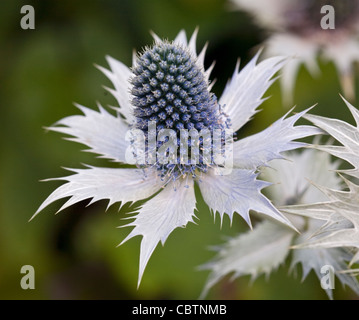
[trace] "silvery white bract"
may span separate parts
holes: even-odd
[[[295,80],[300,66],[304,64],[312,75],[316,76],[320,73],[316,58],[320,56],[334,63],[338,71],[345,96],[352,100],[354,93],[354,76],[353,63],[359,61],[359,0],[289,0],[230,0],[237,9],[242,9],[252,14],[258,23],[271,34],[266,42],[266,55],[271,56],[282,55],[294,57],[283,69],[281,83],[284,94],[285,103],[290,105],[295,84]],[[327,5],[333,8],[328,12]]]
[[[267,277],[281,265],[291,253],[291,271],[298,264],[302,264],[302,280],[306,278],[310,271],[314,270],[320,280],[323,276],[320,269],[327,264],[334,267],[335,273],[341,283],[347,285],[359,295],[359,286],[355,278],[339,271],[348,270],[347,262],[354,256],[341,248],[311,248],[291,250],[293,245],[299,246],[304,243],[322,226],[323,222],[313,219],[309,213],[305,218],[294,216],[290,218],[301,233],[301,235],[281,224],[277,224],[271,221],[264,221],[255,226],[253,230],[233,238],[222,245],[214,248],[217,253],[214,259],[199,268],[211,271],[201,296],[205,297],[210,289],[225,276],[232,274],[231,279],[246,275],[251,275],[253,280],[264,273]],[[336,173],[339,162],[331,163],[329,154],[311,149],[306,149],[299,153],[287,153],[286,157],[288,161],[273,160],[263,172],[263,177],[274,184],[267,189],[271,198],[276,206],[288,205],[289,211],[294,204],[303,204],[329,200],[313,183],[336,189],[341,189],[342,183],[340,178]],[[326,291],[329,297],[333,298],[333,291],[329,287]]]
[[[113,83],[114,89],[107,88],[117,100],[120,108],[115,108],[116,115],[111,114],[99,105],[99,112],[78,105],[83,114],[62,119],[49,129],[73,136],[71,140],[87,145],[90,151],[120,163],[127,163],[128,150],[132,142],[124,139],[130,128],[144,133],[145,139],[150,140],[149,126],[153,122],[156,126],[157,133],[164,129],[171,129],[177,132],[187,129],[202,129],[215,130],[228,127],[235,132],[250,120],[263,100],[262,96],[273,82],[273,77],[285,63],[282,57],[271,58],[257,64],[258,54],[240,71],[238,64],[219,101],[210,91],[209,75],[212,67],[205,71],[204,64],[205,48],[197,56],[196,49],[196,30],[188,42],[185,32],[181,31],[173,42],[163,41],[154,34],[155,43],[133,58],[132,70],[112,57],[106,57],[111,69],[99,68]],[[257,179],[259,167],[276,158],[282,158],[281,153],[305,145],[294,140],[319,133],[319,129],[310,126],[294,126],[295,122],[306,112],[302,112],[290,117],[284,116],[264,131],[233,143],[233,166],[228,174],[217,175],[217,163],[179,164],[144,163],[135,168],[108,168],[90,167],[83,169],[72,169],[73,175],[56,179],[67,181],[47,198],[35,214],[58,199],[69,198],[59,211],[82,200],[92,199],[90,203],[103,199],[109,199],[109,204],[134,202],[151,197],[138,211],[128,226],[134,227],[122,243],[135,236],[142,236],[139,272],[139,284],[149,259],[159,242],[163,244],[174,229],[193,221],[196,202],[194,183],[198,185],[204,199],[214,213],[218,212],[222,219],[225,213],[231,218],[236,211],[250,225],[249,211],[254,210],[287,225],[292,226],[286,217],[274,207],[260,191],[269,184]],[[202,141],[203,152],[208,151]],[[147,154],[152,150],[146,149]]]
[[[354,126],[341,120],[312,115],[308,116],[307,119],[336,139],[341,145],[330,146],[326,145],[315,145],[317,149],[327,152],[350,163],[354,168],[338,171],[342,174],[348,175],[352,181],[347,178],[342,177],[347,186],[347,191],[341,191],[331,188],[321,188],[322,192],[326,194],[330,201],[328,201],[307,206],[297,206],[290,208],[285,208],[286,212],[307,216],[309,215],[316,219],[326,222],[317,232],[322,237],[311,239],[297,247],[306,248],[312,248],[316,247],[327,248],[344,247],[358,251],[359,247],[359,187],[356,180],[359,176],[359,111],[348,102],[344,100],[355,120],[357,126]],[[359,260],[359,254],[358,253],[352,258],[351,264]]]

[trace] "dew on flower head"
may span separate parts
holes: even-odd
[[[134,76],[130,79],[131,87],[132,103],[136,120],[135,127],[143,131],[148,146],[150,138],[149,132],[151,128],[155,127],[155,136],[159,135],[165,130],[173,130],[175,136],[168,135],[163,139],[158,139],[153,147],[158,152],[161,148],[171,145],[173,149],[188,150],[188,154],[194,153],[197,160],[196,163],[186,158],[183,152],[164,148],[161,150],[163,154],[173,151],[174,159],[168,163],[157,161],[151,164],[156,167],[162,177],[175,180],[179,177],[191,176],[195,177],[200,172],[206,172],[213,161],[205,156],[211,153],[208,149],[212,147],[211,134],[203,136],[203,132],[213,132],[213,130],[224,129],[230,126],[229,120],[220,108],[215,95],[208,91],[208,82],[205,77],[204,72],[197,64],[195,59],[187,49],[178,44],[164,41],[146,49],[137,58],[136,64],[132,71]],[[191,139],[182,140],[185,130],[191,132],[195,130],[201,134],[198,145],[194,146]],[[195,154],[196,147],[203,152],[200,154]],[[147,147],[148,154],[154,151]]]

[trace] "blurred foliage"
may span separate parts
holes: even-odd
[[[0,126],[1,130],[0,229],[0,299],[197,299],[208,274],[195,268],[210,259],[214,255],[207,247],[223,242],[226,237],[248,229],[243,220],[237,216],[232,225],[225,219],[222,228],[218,217],[213,224],[213,218],[198,192],[198,225],[190,224],[185,228],[174,230],[164,247],[158,246],[149,263],[140,288],[136,289],[140,238],[134,239],[116,249],[129,230],[115,227],[121,225],[129,206],[119,210],[115,205],[105,213],[106,203],[101,201],[86,208],[86,202],[82,202],[54,217],[60,203],[53,204],[32,221],[27,222],[44,199],[57,186],[57,182],[38,182],[42,179],[67,175],[61,166],[77,168],[83,163],[101,166],[110,164],[81,151],[82,146],[61,139],[59,135],[46,132],[45,127],[68,115],[79,113],[72,101],[95,108],[97,100],[104,105],[115,103],[113,98],[101,87],[111,83],[94,67],[95,63],[106,67],[105,55],[110,55],[130,66],[133,49],[139,50],[153,41],[149,31],[153,31],[162,37],[172,39],[183,28],[190,34],[199,26],[198,49],[209,41],[206,62],[207,67],[215,60],[217,64],[211,77],[218,79],[213,90],[219,97],[239,58],[244,66],[254,54],[265,35],[244,13],[229,11],[225,0],[158,0],[26,1],[3,0],[0,4]],[[313,273],[302,284],[299,277],[289,276],[284,265],[267,280],[262,277],[251,284],[249,277],[230,282],[228,277],[212,289],[209,298],[214,299],[327,299]],[[295,99],[298,111],[317,103],[313,113],[339,118],[352,122],[348,111],[339,97],[340,87],[333,65],[321,63],[322,75],[314,80],[303,68],[300,72]],[[241,131],[240,135],[247,135],[261,130],[287,112],[282,107],[279,86],[276,82],[267,94],[273,96],[262,105],[263,111]],[[20,267],[27,264],[34,266],[36,273],[36,290],[23,290],[20,286]],[[30,3],[35,9],[35,30],[22,30],[20,26],[20,7]],[[334,294],[337,299],[354,298],[349,290],[344,291],[338,286]]]

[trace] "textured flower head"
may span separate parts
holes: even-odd
[[[150,48],[146,48],[144,52],[137,58],[136,65],[133,69],[134,76],[130,81],[132,85],[131,93],[134,97],[131,102],[134,107],[134,114],[136,117],[136,127],[143,129],[147,129],[149,121],[155,121],[159,129],[164,128],[191,129],[195,128],[200,130],[206,127],[215,127],[220,125],[218,114],[218,105],[215,96],[208,91],[208,83],[205,78],[203,71],[197,65],[194,57],[192,57],[188,49],[176,43],[163,42],[156,44]]]
[[[312,75],[316,75],[320,72],[315,58],[321,56],[328,60],[333,61],[337,68],[344,93],[350,99],[354,99],[353,63],[359,61],[359,43],[357,38],[359,34],[359,0],[328,1],[324,0],[255,0],[231,0],[236,6],[253,14],[257,22],[270,31],[271,35],[266,42],[266,54],[270,56],[283,55],[295,58],[283,68],[283,74],[281,83],[286,104],[291,104],[296,75],[300,66],[303,62]]]
[[[139,141],[132,141],[134,146],[133,153],[138,165],[140,158],[145,166],[152,164],[160,173],[163,180],[176,180],[190,175],[194,178],[200,173],[206,173],[208,169],[216,165],[214,156],[211,152],[214,146],[211,140],[212,134],[219,131],[219,140],[222,140],[222,130],[231,128],[228,117],[224,115],[215,95],[208,90],[209,84],[202,68],[196,64],[196,59],[186,47],[178,43],[164,41],[157,43],[153,46],[145,49],[143,53],[138,56],[133,71],[134,76],[130,80],[132,98],[131,102],[134,108],[135,123],[134,127],[143,131],[141,142],[145,142],[143,150],[136,150]],[[171,152],[172,160],[166,157],[166,152]],[[193,134],[198,138],[195,144]],[[194,155],[189,160],[188,154]]]
[[[58,179],[68,181],[54,191],[39,208],[36,214],[56,200],[70,197],[60,210],[85,199],[92,199],[90,203],[103,199],[109,199],[109,206],[117,202],[122,204],[150,198],[138,209],[138,213],[127,226],[134,227],[123,242],[138,235],[142,236],[140,256],[139,284],[149,259],[159,242],[164,243],[169,235],[175,228],[184,226],[193,219],[196,202],[193,184],[197,183],[205,201],[214,213],[218,212],[222,219],[225,213],[232,219],[235,212],[240,215],[251,225],[249,211],[254,210],[290,226],[288,219],[274,207],[260,191],[269,184],[257,179],[260,167],[277,158],[282,158],[282,152],[304,146],[294,140],[319,133],[315,127],[293,125],[305,112],[289,117],[284,116],[262,132],[232,143],[232,169],[224,174],[218,174],[214,148],[216,130],[230,129],[236,132],[255,114],[264,94],[273,81],[272,77],[278,72],[284,62],[282,57],[271,58],[257,64],[258,54],[239,72],[239,64],[219,100],[210,92],[209,76],[212,67],[205,71],[204,64],[205,47],[198,56],[195,48],[197,30],[188,42],[185,32],[181,31],[173,42],[163,41],[156,34],[154,45],[144,49],[142,53],[134,56],[132,70],[111,57],[107,57],[111,70],[98,67],[112,82],[115,89],[107,88],[118,101],[120,108],[115,108],[117,115],[112,115],[99,105],[99,112],[78,105],[84,115],[70,116],[59,121],[51,130],[74,136],[74,140],[90,147],[90,151],[119,162],[136,164],[138,168],[105,168],[91,167],[84,169],[74,169],[75,174]],[[201,150],[194,164],[183,159],[182,151],[171,150],[184,145],[192,150]],[[202,130],[207,130],[205,137],[199,137],[197,147],[187,135],[181,136],[184,130]],[[226,141],[226,134],[218,134],[216,141],[221,145]],[[168,130],[162,137],[163,130]],[[205,154],[211,155],[206,159]]]

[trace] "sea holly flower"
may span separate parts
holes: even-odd
[[[314,218],[323,221],[324,225],[316,232],[323,235],[319,238],[310,239],[296,246],[302,248],[331,248],[344,247],[356,252],[350,263],[353,264],[359,260],[359,187],[357,183],[359,176],[359,111],[347,101],[343,99],[350,111],[357,125],[353,125],[341,120],[328,118],[315,115],[308,116],[307,119],[323,130],[337,140],[342,145],[315,145],[316,149],[327,152],[332,155],[349,163],[353,167],[350,169],[343,169],[339,171],[342,175],[343,180],[347,186],[347,190],[342,191],[335,188],[321,188],[322,192],[326,194],[329,200],[324,202],[319,202],[311,205],[303,206],[286,207],[284,211],[294,214],[305,216],[311,215]]]
[[[269,184],[257,179],[259,169],[273,159],[282,157],[282,152],[300,147],[305,144],[294,140],[319,133],[318,129],[310,126],[293,126],[305,111],[289,117],[284,116],[262,132],[235,142],[227,137],[226,130],[238,131],[255,114],[264,94],[273,82],[272,78],[284,64],[283,58],[275,57],[257,63],[259,53],[239,72],[239,64],[219,100],[210,90],[212,85],[209,80],[211,68],[204,70],[205,47],[197,56],[196,47],[197,30],[188,41],[185,32],[181,31],[173,42],[162,40],[154,34],[155,43],[134,56],[131,69],[113,58],[106,57],[111,70],[98,67],[113,83],[114,89],[107,88],[117,100],[120,107],[115,109],[116,115],[111,114],[99,105],[99,112],[78,105],[83,114],[64,118],[49,129],[72,136],[72,140],[90,146],[90,151],[118,162],[136,164],[136,168],[108,168],[90,167],[83,169],[72,169],[73,175],[56,179],[67,181],[47,198],[35,214],[58,199],[70,197],[60,210],[85,199],[92,199],[90,203],[107,198],[110,204],[132,202],[147,199],[127,226],[134,227],[122,243],[136,236],[142,236],[140,253],[139,284],[149,259],[159,242],[163,244],[174,229],[193,221],[196,199],[193,187],[197,184],[205,201],[214,213],[218,212],[222,219],[225,213],[231,218],[236,211],[250,225],[249,211],[254,210],[287,225],[292,226],[289,221],[260,191]],[[194,163],[181,152],[181,147],[188,148],[194,155]],[[192,134],[197,130],[199,138],[192,141]],[[226,161],[222,162],[217,159],[231,159],[229,169]],[[220,146],[219,151],[214,148],[217,142]],[[227,139],[233,142],[227,147]],[[226,149],[233,151],[226,155]]]
[[[321,268],[326,265],[332,266],[338,279],[343,285],[347,285],[359,295],[359,285],[355,278],[348,274],[340,271],[349,271],[347,262],[353,259],[353,253],[349,253],[341,247],[333,248],[325,248],[317,247],[291,250],[293,246],[300,246],[308,241],[308,238],[318,238],[317,232],[323,225],[323,221],[314,218],[308,213],[306,217],[292,216],[291,220],[300,232],[300,234],[280,224],[267,220],[258,223],[253,230],[231,238],[222,245],[213,247],[216,255],[212,260],[200,267],[201,270],[211,270],[200,298],[205,297],[213,286],[226,276],[231,274],[231,280],[244,275],[251,275],[252,281],[263,274],[267,277],[290,257],[291,261],[290,269],[294,271],[297,264],[302,264],[302,281],[313,269],[320,281],[322,277]],[[274,184],[267,189],[274,204],[279,207],[286,205],[287,210],[299,204],[308,204],[330,200],[316,185],[327,186],[325,187],[342,190],[342,181],[336,173],[341,162],[331,162],[329,154],[312,149],[304,149],[301,153],[295,152],[286,153],[286,157],[289,161],[274,160],[262,171],[262,177]],[[333,297],[333,291],[330,287],[325,289],[331,300]]]
[[[284,95],[285,103],[290,105],[296,77],[300,66],[304,64],[312,75],[316,75],[320,72],[316,59],[320,56],[334,63],[339,73],[344,95],[350,99],[354,98],[354,80],[353,63],[359,61],[359,44],[358,40],[359,30],[359,0],[290,0],[231,0],[235,7],[251,13],[255,19],[270,35],[266,42],[266,55],[271,56],[282,55],[294,57],[282,70],[281,84]]]

